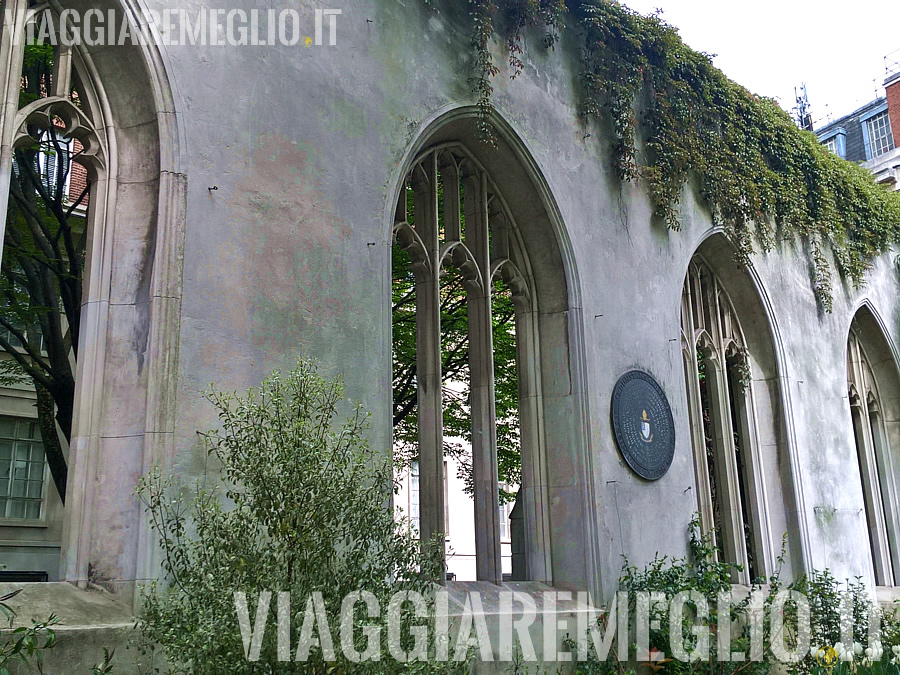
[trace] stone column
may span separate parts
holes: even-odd
[[[10,184],[12,173],[13,145],[15,136],[15,121],[19,106],[20,85],[24,56],[25,38],[25,27],[28,15],[27,0],[14,0],[6,3],[3,19],[11,19],[10,24],[4,21],[0,41],[0,86],[2,86],[0,117],[0,242],[4,241]],[[0,247],[0,262],[2,262],[2,247]]]
[[[482,173],[471,173],[464,178],[466,227],[466,245],[474,257],[481,274],[480,289],[469,288],[467,295],[469,343],[470,393],[472,428],[472,454],[475,512],[476,567],[478,580],[499,583],[502,579],[499,533],[499,507],[496,435],[496,414],[493,375],[493,355],[491,309],[491,269],[486,176]]]
[[[432,155],[413,171],[412,180],[415,210],[414,228],[425,248],[430,264],[426,273],[417,275],[416,292],[417,301],[416,322],[416,375],[418,395],[419,463],[420,487],[420,534],[423,545],[439,533],[444,533],[444,511],[441,348],[440,325],[440,246],[438,232],[438,205],[436,156]]]

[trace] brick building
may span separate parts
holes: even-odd
[[[829,123],[815,131],[821,142],[841,157],[861,164],[875,174],[877,182],[891,184],[893,190],[900,190],[900,91],[900,63],[895,63],[888,58],[887,76],[884,82],[885,96],[877,98],[847,115]]]

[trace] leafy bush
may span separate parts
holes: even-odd
[[[32,621],[32,625],[13,628],[16,612],[4,602],[19,594],[20,588],[0,598],[0,613],[8,622],[9,628],[5,630],[0,638],[0,675],[8,675],[13,664],[18,663],[30,670],[33,664],[40,672],[43,659],[43,652],[54,647],[56,643],[56,635],[52,628],[58,621],[57,616],[51,615],[47,620],[42,622]]]
[[[732,572],[740,567],[731,563],[717,561],[716,550],[708,537],[699,535],[699,519],[691,522],[689,537],[689,556],[680,560],[658,555],[645,569],[639,569],[626,561],[619,585],[620,591],[628,592],[630,617],[636,616],[638,593],[662,593],[668,599],[684,591],[695,591],[705,599],[709,610],[707,622],[714,636],[722,619],[717,613],[718,593],[730,592]],[[650,610],[649,653],[662,652],[667,655],[664,660],[651,662],[619,662],[616,658],[617,650],[612,648],[606,661],[599,661],[595,652],[590,650],[588,660],[579,666],[578,673],[620,674],[630,672],[629,666],[638,665],[641,673],[647,670],[677,673],[733,673],[740,671],[751,675],[768,672],[768,662],[717,662],[717,641],[713,636],[709,641],[709,660],[705,662],[683,662],[668,656],[671,644],[680,637],[682,643],[689,652],[696,646],[696,638],[689,629],[694,625],[692,613],[698,609],[690,602],[683,620],[681,635],[671,639],[668,603],[651,604]],[[731,651],[749,652],[749,630],[737,629],[732,632]],[[732,606],[729,622],[739,622],[747,617],[749,597]],[[637,654],[636,645],[630,644],[629,655],[641,661],[645,655]],[[598,618],[605,632],[607,615]],[[575,641],[569,640],[570,649],[575,647]],[[659,629],[651,628],[657,620]]]
[[[650,606],[649,652],[663,652],[667,656],[662,660],[641,662],[647,656],[637,654],[636,644],[628,644],[630,662],[618,662],[615,642],[606,660],[600,661],[592,649],[587,661],[578,665],[576,672],[618,675],[635,672],[648,672],[735,675],[740,672],[749,675],[765,675],[778,662],[770,647],[772,641],[783,639],[788,649],[797,647],[797,606],[789,600],[784,606],[783,636],[774,632],[770,612],[777,595],[785,590],[803,593],[810,604],[810,650],[797,664],[788,664],[790,671],[814,675],[900,675],[900,612],[881,612],[874,606],[860,578],[841,585],[828,570],[814,572],[785,586],[780,578],[781,556],[777,571],[768,579],[759,580],[750,590],[751,594],[731,606],[730,617],[720,617],[717,613],[717,595],[732,591],[731,578],[738,565],[718,561],[721,557],[709,538],[699,534],[699,520],[691,522],[689,556],[678,560],[659,556],[643,569],[625,563],[619,589],[629,593],[629,617],[635,617],[638,593],[661,593],[668,599],[683,591],[695,591],[705,599],[710,614],[702,621],[710,628],[709,659],[684,661],[671,657],[671,645],[680,639],[687,652],[697,646],[697,638],[691,630],[695,625],[697,607],[690,602],[681,626],[681,635],[671,635],[668,604],[662,603]],[[731,623],[730,651],[751,655],[750,623],[751,595],[761,599],[763,652],[760,660],[719,661],[717,636],[725,618]],[[852,620],[852,643],[842,645],[841,602],[850,603]],[[870,618],[880,621],[882,630],[878,644],[867,644]],[[835,661],[826,668],[820,651],[826,648],[834,649]],[[609,617],[605,615],[597,619],[604,634]],[[570,649],[576,649],[576,642],[570,638],[567,642]]]
[[[365,439],[366,416],[359,407],[342,422],[337,421],[344,398],[341,382],[322,379],[314,363],[302,361],[287,375],[274,374],[244,396],[211,391],[206,396],[218,411],[222,429],[202,435],[210,456],[221,462],[221,476],[209,487],[198,485],[191,497],[173,496],[173,484],[154,470],[137,488],[160,541],[167,584],[146,587],[139,626],[146,641],[159,645],[173,670],[201,673],[282,672],[378,672],[432,670],[430,663],[397,664],[386,648],[384,611],[392,594],[404,590],[424,594],[431,615],[434,608],[431,580],[439,578],[442,550],[437,542],[423,548],[406,523],[398,525],[386,502],[394,485],[389,458],[370,449]],[[336,636],[334,661],[318,646],[312,646],[306,663],[279,662],[275,613],[275,592],[290,591],[290,645],[297,645],[308,597],[321,593],[332,634],[337,636],[342,599],[360,589],[373,593],[382,608],[382,619],[360,618],[361,602],[354,617],[356,649],[365,646],[362,623],[381,626],[381,661],[349,663]],[[272,591],[272,607],[256,663],[247,660],[236,608],[235,591],[245,592],[251,624],[260,593]],[[410,628],[414,623],[432,625],[426,618],[415,619],[410,609],[402,614],[401,639],[406,650],[411,643]]]

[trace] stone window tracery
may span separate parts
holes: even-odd
[[[883,406],[871,365],[855,326],[851,330],[848,342],[847,369],[848,377],[848,391],[856,450],[865,504],[865,514],[869,543],[877,585],[886,586],[894,585],[896,572],[893,560],[896,550],[896,544],[888,516],[887,507],[893,501],[888,490],[893,483],[890,462],[890,449],[883,416]]]
[[[497,443],[498,425],[505,424],[504,432],[516,435],[522,451],[522,483],[529,481],[539,441],[533,433],[535,412],[531,408],[536,366],[528,342],[533,295],[524,272],[524,255],[511,214],[487,172],[461,144],[451,143],[431,148],[417,158],[398,201],[393,232],[395,248],[408,257],[408,268],[415,277],[415,373],[408,377],[415,382],[416,423],[413,442],[418,462],[420,491],[419,520],[423,542],[445,529],[444,453],[451,442],[462,435],[471,452],[463,461],[471,463],[471,486],[475,509],[475,538],[477,579],[498,582],[502,579],[501,553],[500,492]],[[497,419],[493,331],[500,305],[511,307],[509,319],[512,325],[499,339],[515,339],[519,407],[516,420]],[[458,382],[448,382],[442,370],[442,343],[446,351],[448,338],[460,342],[450,347],[468,351],[467,366],[458,377],[468,385],[461,389]],[[458,338],[459,327],[441,334],[450,319],[446,310],[446,288],[454,283],[464,288],[464,338]],[[445,429],[445,412],[451,404],[468,410],[469,429]],[[529,572],[514,568],[513,578],[526,579]],[[533,529],[542,526],[531,521]]]
[[[104,387],[98,376],[107,332],[105,297],[100,297],[100,289],[108,289],[112,236],[106,236],[115,202],[116,184],[110,180],[112,128],[109,101],[98,82],[96,66],[86,49],[30,27],[42,24],[62,29],[60,3],[13,0],[4,4],[0,45],[0,103],[3,107],[0,134],[0,221],[3,231],[0,336],[5,374],[13,373],[14,384],[0,388],[0,398],[10,412],[17,409],[16,401],[31,400],[39,418],[16,423],[30,425],[29,445],[17,436],[11,456],[6,528],[41,520],[39,554],[29,555],[21,564],[50,578],[87,579],[82,552],[87,553],[87,545],[69,549],[69,570],[52,561],[55,551],[66,550],[66,537],[79,538],[83,511],[90,508],[77,481],[70,480],[84,466],[86,438],[97,437],[98,405]],[[64,521],[70,515],[73,525],[67,536]]]
[[[5,72],[3,95],[3,126],[0,130],[0,218],[5,232],[2,271],[7,290],[2,299],[4,310],[0,315],[0,345],[35,386],[43,438],[57,490],[65,501],[66,463],[64,445],[72,440],[76,391],[76,364],[80,355],[81,318],[88,267],[93,263],[89,250],[91,239],[105,245],[98,222],[105,219],[111,196],[106,174],[109,163],[106,123],[101,112],[102,106],[82,51],[54,35],[39,35],[37,44],[28,40],[30,25],[41,24],[48,13],[54,19],[46,24],[61,27],[56,3],[38,3],[15,0],[5,10],[1,62]],[[28,250],[40,251],[42,263],[36,263]],[[59,424],[63,439],[56,439],[55,426]],[[60,311],[47,311],[47,307],[58,307]]]
[[[758,510],[763,507],[753,475],[755,434],[751,396],[752,387],[748,351],[733,305],[717,277],[701,258],[695,257],[691,263],[682,294],[682,345],[694,459],[698,506],[703,531],[711,535],[724,561],[740,564],[744,570],[735,573],[735,583],[749,583],[766,572],[761,553]]]

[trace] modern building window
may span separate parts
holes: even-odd
[[[43,448],[40,438],[40,430],[36,420],[10,417],[0,417],[0,518],[19,520],[38,520],[42,518],[47,480],[47,471]]]
[[[820,137],[820,141],[825,148],[834,154],[842,158],[846,157],[846,129],[842,127],[837,127],[828,131],[826,136]]]
[[[70,148],[72,141],[61,137],[54,133],[51,138],[49,133],[41,144],[41,151],[38,156],[42,181],[47,191],[54,191],[61,187],[63,195],[68,196],[72,165]]]
[[[763,500],[757,498],[752,469],[754,453],[752,407],[749,402],[751,384],[748,350],[731,301],[714,274],[702,259],[695,257],[690,266],[682,295],[682,332],[685,373],[692,433],[698,504],[702,529],[712,537],[723,560],[742,566],[733,579],[737,583],[749,583],[762,574],[760,533],[754,531],[760,521],[755,512]]]
[[[868,141],[868,147],[870,155],[870,159],[877,157],[884,153],[894,149],[894,145],[889,115],[887,110],[865,120],[866,130],[866,137]]]
[[[40,181],[44,189],[53,194],[62,179],[62,193],[64,201],[68,201],[69,192],[73,169],[78,166],[83,173],[83,168],[72,162],[72,149],[73,139],[67,139],[57,132],[43,132],[37,145],[38,150],[34,157],[34,163],[33,167],[35,175],[40,177]],[[13,157],[13,173],[18,177],[21,169]]]
[[[854,325],[851,331],[848,343],[847,369],[848,375],[848,391],[856,450],[865,504],[865,513],[876,584],[884,586],[893,585],[895,579],[892,558],[897,544],[893,539],[886,506],[891,500],[886,490],[892,479],[889,463],[890,453],[884,418],[884,409],[869,359]]]

